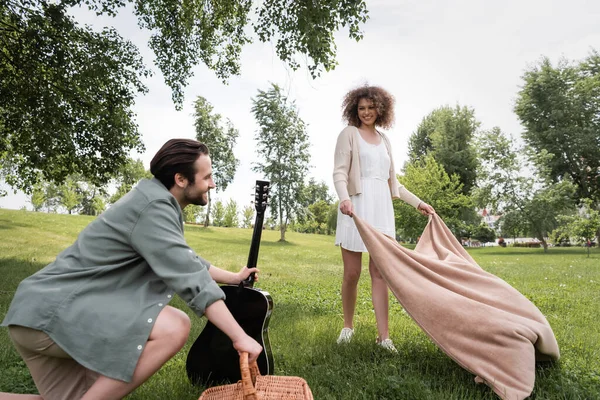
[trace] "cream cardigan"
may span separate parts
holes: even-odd
[[[346,126],[339,135],[337,141],[334,158],[334,167],[333,176],[334,186],[339,198],[340,202],[350,199],[350,196],[356,195],[362,193],[360,178],[359,146],[357,141],[355,140],[356,134],[360,134],[355,126]],[[398,198],[417,208],[422,201],[398,182],[395,172],[390,143],[386,135],[378,131],[379,132],[386,147],[390,160],[390,172],[388,182],[392,198]]]

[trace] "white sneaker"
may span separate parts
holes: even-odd
[[[355,331],[351,328],[346,328],[346,327],[342,329],[340,334],[337,340],[337,344],[348,343],[350,342]]]
[[[377,345],[387,350],[392,353],[398,353],[398,352],[393,343],[391,339],[388,338],[377,342]]]

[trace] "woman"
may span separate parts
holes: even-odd
[[[362,86],[347,93],[343,101],[343,119],[349,124],[338,137],[335,153],[333,179],[340,203],[337,223],[336,242],[341,248],[344,270],[342,289],[342,300],[344,319],[344,326],[337,341],[339,343],[349,343],[354,333],[353,320],[357,295],[357,286],[361,271],[362,253],[367,251],[351,217],[355,213],[384,234],[395,237],[395,224],[392,198],[399,198],[418,209],[424,216],[435,213],[434,208],[423,202],[399,183],[396,176],[389,139],[375,127],[390,128],[393,123],[394,115],[393,111],[394,99],[389,93],[380,87]],[[377,344],[392,352],[397,352],[389,336],[388,319],[388,287],[370,257],[369,267],[372,283],[372,298],[378,331]]]

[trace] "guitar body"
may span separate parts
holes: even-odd
[[[209,321],[192,346],[188,354],[186,365],[187,374],[192,384],[208,386],[225,381],[236,382],[241,379],[239,363],[239,355],[228,336]],[[269,293],[253,287],[255,277],[253,273],[246,280],[237,285],[225,285],[221,287],[226,296],[225,303],[234,318],[247,334],[259,343],[264,348],[257,360],[258,367],[262,375],[274,374],[273,361],[268,333],[268,326],[273,307],[273,302]],[[269,182],[265,181],[256,181],[255,199],[254,203],[257,212],[247,266],[249,268],[256,267],[268,194]]]
[[[188,377],[193,384],[200,384],[204,385],[220,383],[225,381],[236,382],[241,379],[239,364],[239,354],[234,348],[230,339],[225,334],[209,321],[194,343],[188,354],[186,365]],[[269,293],[257,289],[230,285],[220,286],[226,296],[225,303],[235,319],[249,336],[258,342],[264,348],[257,360],[258,366],[262,375],[273,374],[273,361],[268,334],[268,326],[273,306],[273,302]]]

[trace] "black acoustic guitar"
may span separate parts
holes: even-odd
[[[209,321],[190,349],[186,363],[187,374],[192,384],[197,385],[209,386],[227,381],[236,382],[241,379],[239,364],[239,354],[234,348],[231,340],[219,329]],[[268,326],[273,306],[273,302],[269,293],[253,287],[254,281],[254,273],[249,278],[238,285],[225,285],[221,287],[226,296],[225,303],[235,319],[248,335],[262,345],[263,349],[257,360],[258,367],[262,375],[273,374],[273,361],[268,334]],[[269,182],[260,180],[256,181],[254,205],[257,212],[247,266],[249,268],[256,267],[262,231],[264,215],[267,203]]]

